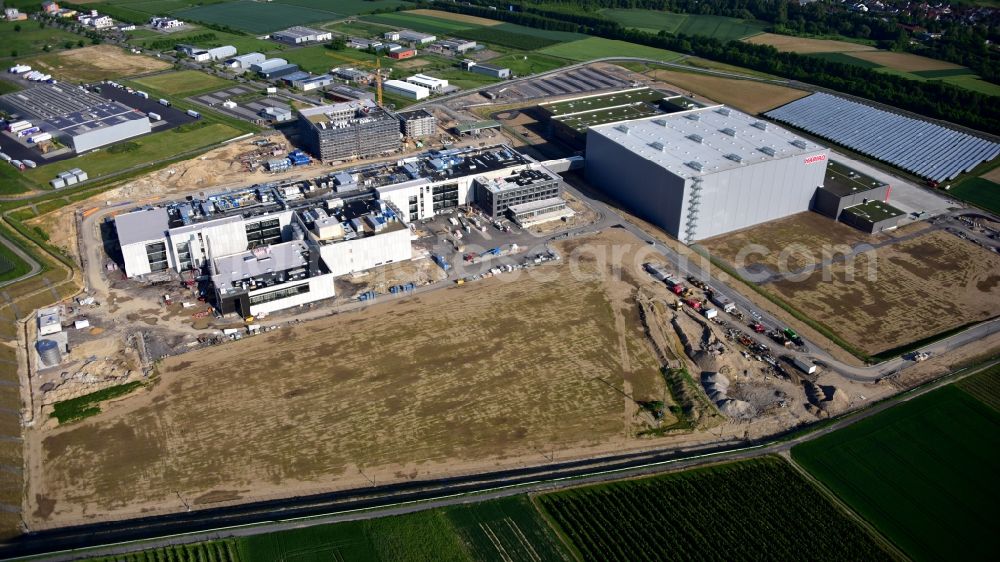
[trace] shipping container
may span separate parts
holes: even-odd
[[[815,373],[817,369],[816,365],[811,362],[804,361],[798,358],[793,358],[793,362],[795,366],[807,374],[811,374]]]

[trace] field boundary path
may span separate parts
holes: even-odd
[[[8,286],[27,279],[41,272],[41,265],[18,246],[0,234],[0,242],[18,257],[30,266],[30,270],[24,274],[16,278],[2,282],[0,282],[0,288]]]

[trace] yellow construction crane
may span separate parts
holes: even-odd
[[[377,104],[382,107],[383,104],[382,83],[381,68],[380,63],[381,57],[377,55],[376,60],[376,78],[377,100]]]

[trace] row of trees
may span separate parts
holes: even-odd
[[[674,35],[663,32],[654,34],[623,27],[614,22],[601,21],[599,25],[586,25],[558,19],[561,11],[549,10],[544,16],[537,13],[496,10],[477,5],[435,2],[434,7],[454,12],[503,20],[539,28],[578,32],[691,54],[804,82],[888,104],[930,117],[943,119],[985,131],[1000,130],[1000,106],[992,97],[937,81],[922,82],[879,72],[871,69],[788,52],[780,52],[772,47],[735,41],[723,42],[710,37]]]

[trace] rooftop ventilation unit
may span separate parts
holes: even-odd
[[[686,163],[689,167],[697,171],[701,172],[703,169],[703,164],[699,162],[695,161],[691,161]]]
[[[662,142],[656,141],[651,143],[650,144],[649,146],[655,150],[662,152],[666,152],[666,148],[665,146]]]
[[[695,142],[700,144],[703,143],[703,137],[700,135],[696,134],[692,134],[687,137],[687,138]]]
[[[752,126],[763,131],[767,131],[767,123],[762,121],[757,121],[752,124]]]
[[[666,120],[662,119],[654,119],[652,122],[655,124],[666,127],[665,126],[667,125]]]
[[[725,155],[726,158],[738,163],[742,163],[743,159],[743,157],[738,154],[732,153]]]
[[[620,124],[615,127],[615,129],[625,134],[629,134],[629,128],[628,126],[624,124]]]
[[[803,140],[799,139],[791,141],[791,144],[801,149],[803,149],[807,148],[807,143]]]
[[[690,113],[692,114],[687,114],[685,117],[690,120],[696,121],[700,121],[700,114],[696,113]]]
[[[731,110],[729,108],[723,107],[716,110],[717,113],[724,116],[728,116],[731,114]]]
[[[736,133],[735,129],[731,128],[726,128],[719,131],[731,137],[735,137]]]
[[[764,146],[759,149],[762,153],[772,157],[776,155],[776,152],[774,148],[769,146]]]

